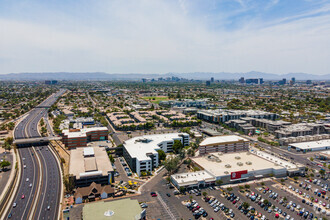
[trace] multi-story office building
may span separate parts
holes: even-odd
[[[230,110],[219,109],[215,110],[201,110],[197,112],[197,117],[200,119],[214,123],[222,123],[226,122],[230,120],[240,119],[242,117],[249,117],[263,119],[267,119],[274,120],[278,118],[279,117],[277,114],[258,110]]]
[[[76,187],[84,187],[89,186],[94,182],[98,184],[105,185],[110,184],[114,182],[114,171],[107,154],[105,148],[99,147],[86,147],[84,148],[80,148],[72,149],[70,155],[70,161],[69,172],[74,180]]]
[[[123,155],[127,163],[130,167],[132,171],[137,173],[140,177],[141,172],[151,172],[155,168],[159,166],[159,159],[157,150],[163,150],[165,153],[174,151],[172,148],[175,140],[179,140],[184,146],[189,146],[189,134],[185,133],[168,133],[170,134],[165,134],[147,135],[133,138],[128,140],[124,142]]]
[[[249,145],[249,140],[246,139],[236,135],[224,135],[226,136],[221,136],[211,137],[207,138],[200,143],[199,150],[200,155],[203,155],[208,153],[219,152],[226,153],[231,152],[248,151]]]
[[[95,141],[109,140],[108,139],[108,129],[105,127],[91,127],[93,128],[75,129],[63,130],[62,133],[62,141],[67,148],[72,149],[70,148],[82,147],[86,147],[88,142]]]

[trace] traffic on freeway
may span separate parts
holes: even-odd
[[[45,145],[43,146],[22,146],[18,147],[18,152],[20,159],[21,169],[20,182],[18,188],[8,212],[7,213],[7,218],[14,219],[57,219],[58,215],[60,195],[61,185],[61,173],[56,159],[49,146]],[[19,123],[15,129],[14,135],[15,139],[20,139],[37,137],[41,137],[38,131],[38,121],[47,114],[47,108],[56,102],[57,98],[63,94],[66,90],[61,90],[58,92],[50,96],[36,108],[30,111],[26,117]]]

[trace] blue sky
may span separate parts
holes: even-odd
[[[106,0],[91,1],[87,0],[66,0],[30,1],[0,0],[0,74],[16,72],[55,72],[59,71],[82,72],[101,71],[111,73],[156,73],[179,72],[246,72],[254,70],[280,74],[292,72],[301,72],[317,74],[330,74],[330,0],[162,0],[120,0],[116,1]]]

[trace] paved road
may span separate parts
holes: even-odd
[[[48,146],[43,146],[41,147],[19,147],[18,150],[21,162],[21,181],[13,202],[18,205],[14,208],[12,203],[8,215],[12,215],[12,219],[58,219],[59,200],[61,195],[60,192],[62,184],[60,182],[60,170],[53,154],[48,150]],[[58,97],[64,93],[64,89],[52,95],[29,113],[25,119],[18,124],[14,132],[15,139],[19,139],[36,137],[40,137],[37,128],[39,120],[47,114],[47,109],[43,107],[49,107],[56,101]],[[50,206],[49,210],[45,211],[44,207]],[[40,151],[39,148],[43,148]]]

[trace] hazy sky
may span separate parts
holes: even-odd
[[[111,73],[153,73],[206,71],[213,72],[245,72],[254,70],[282,74],[292,72],[301,72],[317,74],[330,74],[330,0],[185,0],[120,0],[116,1],[106,0],[20,0],[0,0],[0,73],[25,72],[53,72],[57,71],[86,72],[100,71]]]

